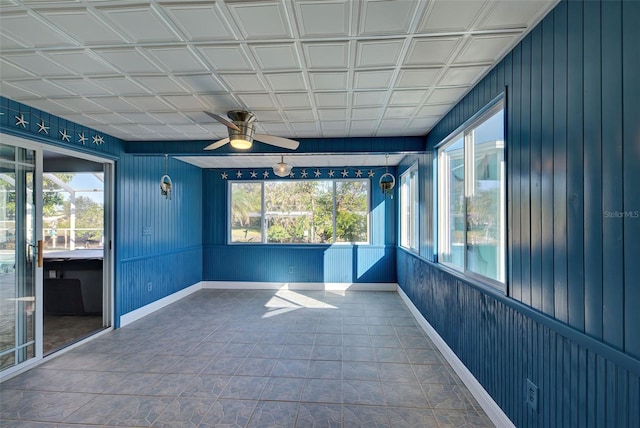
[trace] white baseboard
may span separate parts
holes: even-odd
[[[399,286],[396,290],[400,296],[420,325],[437,347],[480,405],[492,422],[498,427],[516,427],[512,422],[457,356],[451,349],[437,332],[428,322],[409,298]]]
[[[170,295],[130,312],[121,316],[120,319],[120,327],[123,327],[152,313],[168,305],[178,301],[187,296],[201,289],[202,287],[202,282],[200,282],[195,284]]]
[[[397,283],[327,283],[323,282],[311,283],[299,282],[295,283],[281,282],[252,282],[230,281],[202,281],[202,288],[207,289],[268,290],[305,290],[310,291],[314,290],[335,291],[397,291]]]

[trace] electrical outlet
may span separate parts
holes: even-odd
[[[152,283],[150,282],[148,282],[147,287],[148,292],[151,292],[152,290]]]
[[[288,268],[288,272],[289,274],[293,274],[294,272],[294,270],[293,265],[289,265]]]
[[[144,226],[142,232],[142,236],[151,236],[151,227],[149,226]]]
[[[536,412],[538,411],[538,393],[539,389],[531,380],[527,379],[527,387],[526,400],[528,405]]]

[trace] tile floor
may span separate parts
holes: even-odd
[[[252,291],[202,290],[124,328],[116,330],[49,361],[0,385],[1,427],[175,427],[482,427],[493,426],[478,404],[415,321],[396,292]]]

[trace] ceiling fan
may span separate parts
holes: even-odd
[[[221,147],[228,143],[233,147],[237,149],[245,150],[250,148],[254,139],[273,146],[294,150],[298,148],[299,142],[291,139],[264,134],[254,133],[254,124],[256,120],[256,116],[251,112],[242,110],[232,110],[227,112],[228,118],[206,111],[203,112],[228,127],[229,137],[219,140],[204,148],[204,150],[213,150]]]

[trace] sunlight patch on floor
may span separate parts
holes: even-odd
[[[291,290],[280,290],[264,305],[269,311],[263,315],[263,318],[271,317],[304,308],[323,309],[337,309],[337,307],[313,298]]]

